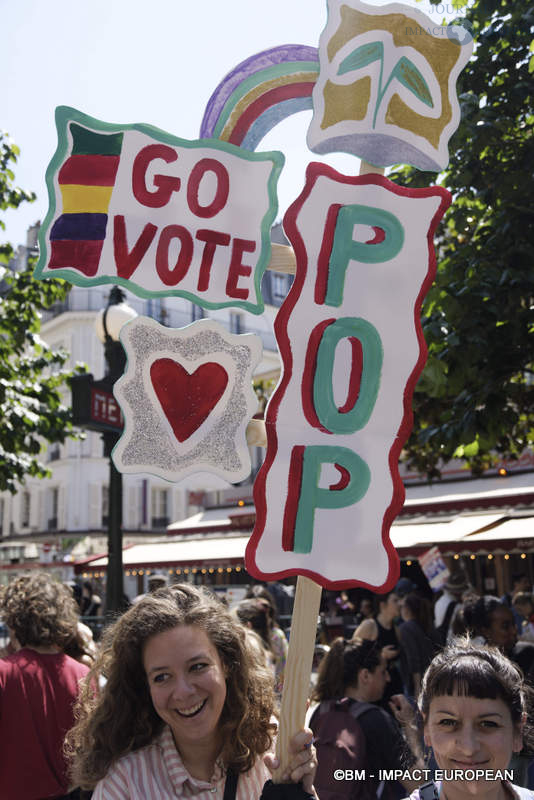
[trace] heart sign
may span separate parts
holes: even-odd
[[[209,362],[201,365],[193,373],[189,373],[181,364],[170,358],[159,358],[150,366],[150,375],[153,387],[165,414],[178,440],[183,443],[200,427],[215,407],[222,396],[228,383],[228,374],[220,364]]]
[[[121,341],[127,355],[126,371],[114,386],[114,393],[123,413],[125,424],[124,431],[111,456],[119,472],[135,474],[147,472],[176,483],[192,473],[209,472],[232,483],[238,483],[250,475],[250,457],[246,436],[246,426],[257,410],[258,400],[253,388],[252,374],[261,359],[261,339],[253,334],[232,334],[213,319],[201,319],[181,329],[172,329],[145,317],[137,317],[121,329]]]

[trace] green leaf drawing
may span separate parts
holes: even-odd
[[[337,75],[342,75],[361,68],[377,60],[383,60],[384,52],[383,43],[379,41],[374,42],[362,45],[352,52],[343,60],[338,69]]]
[[[428,106],[432,108],[434,104],[432,98],[429,88],[421,73],[413,63],[407,58],[403,56],[397,63],[389,79],[395,78],[415,95],[419,99]]]

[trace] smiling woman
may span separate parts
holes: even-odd
[[[73,774],[83,788],[94,789],[93,800],[167,800],[194,795],[199,800],[255,800],[278,797],[283,785],[270,783],[270,771],[277,765],[271,752],[276,728],[272,717],[274,705],[273,678],[249,648],[246,631],[214,596],[191,585],[177,585],[148,594],[105,631],[99,655],[86,684],[78,712],[79,721],[69,735],[68,748]],[[287,782],[293,784],[294,800],[317,798],[313,785],[316,763],[311,731],[301,730],[292,740]],[[106,678],[105,685],[94,695],[99,676]]]
[[[521,751],[524,745],[528,745],[532,737],[529,719],[531,715],[531,691],[524,681],[520,670],[496,648],[470,644],[468,640],[457,640],[454,644],[435,657],[424,676],[419,702],[419,707],[423,718],[425,744],[432,748],[439,769],[437,777],[444,778],[438,785],[441,800],[460,800],[471,797],[487,800],[503,800],[513,798],[534,798],[534,792],[515,786],[508,781],[510,762],[513,754]],[[425,791],[421,786],[411,798],[425,798]]]

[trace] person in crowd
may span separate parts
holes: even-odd
[[[532,586],[528,576],[524,573],[516,573],[512,575],[512,588],[502,596],[501,601],[510,607],[512,606],[513,597],[520,592],[532,592]]]
[[[399,647],[399,641],[395,625],[400,613],[400,607],[399,598],[395,591],[384,595],[375,595],[375,617],[363,620],[353,633],[352,639],[356,641],[363,640],[376,641],[381,650],[388,664],[390,679],[385,695],[386,702],[392,695],[402,693],[403,685],[398,660],[400,652]]]
[[[534,642],[534,600],[532,594],[525,592],[517,592],[512,599],[512,610],[515,616],[516,622],[518,625],[518,633],[520,641]]]
[[[169,576],[162,572],[157,571],[150,574],[147,580],[148,593],[152,593],[169,585]],[[143,593],[138,595],[132,600],[132,604],[135,604],[145,597],[147,593]]]
[[[39,798],[61,798],[78,796],[74,793],[69,794],[69,781],[62,749],[66,733],[74,723],[73,706],[79,691],[79,682],[88,672],[88,668],[63,652],[77,635],[78,612],[71,590],[42,571],[15,578],[4,588],[0,597],[0,613],[8,629],[14,652],[0,661],[0,797],[12,800],[35,800]]]
[[[336,604],[339,611],[340,615],[353,615],[355,611],[355,607],[346,591],[342,590],[336,599]]]
[[[401,599],[400,610],[403,622],[399,627],[399,636],[401,647],[401,669],[406,693],[409,697],[416,698],[419,693],[422,677],[426,669],[434,656],[437,644],[432,623],[432,611],[429,601],[414,592],[410,592]]]
[[[275,682],[275,692],[277,696],[281,697],[283,686],[284,673],[287,660],[288,650],[288,640],[278,621],[278,611],[275,599],[271,593],[262,585],[258,584],[251,587],[247,593],[247,597],[255,597],[266,605],[268,611],[270,627],[270,637],[271,649],[274,656]]]
[[[259,599],[251,598],[240,601],[231,611],[236,617],[254,636],[251,643],[259,650],[258,655],[272,673],[274,681],[275,669],[275,659],[271,643],[271,633],[269,613],[265,603],[262,603]]]
[[[518,642],[517,628],[511,609],[504,603],[496,597],[485,595],[465,604],[463,610],[463,619],[465,632],[473,636],[475,643],[494,645],[500,649],[521,668],[529,681],[534,684],[534,645],[528,642]]]
[[[417,585],[412,582],[409,578],[403,576],[400,578],[395,586],[395,592],[399,598],[399,600],[403,600],[401,599],[408,594],[417,590]]]
[[[425,744],[430,748],[444,779],[435,786],[430,783],[419,787],[411,796],[412,800],[423,800],[427,797],[439,797],[445,800],[462,800],[473,797],[483,800],[505,800],[534,799],[534,792],[512,784],[506,780],[506,773],[513,755],[533,741],[529,718],[531,714],[531,690],[525,683],[520,670],[496,648],[476,645],[466,639],[458,639],[434,658],[424,676],[418,705],[423,720]],[[477,780],[476,769],[485,772]]]
[[[198,586],[176,584],[147,595],[105,630],[97,658],[81,697],[77,723],[66,741],[74,780],[85,789],[94,789],[93,800],[166,800],[194,796],[199,800],[279,798],[284,785],[269,782],[270,771],[277,763],[270,752],[274,736],[272,675],[260,666],[249,650],[245,629],[216,598]],[[317,761],[311,731],[302,730],[292,738],[288,765],[281,779],[295,783],[296,798],[318,798],[312,785]],[[104,674],[106,682],[95,695],[96,677]]]
[[[358,626],[363,620],[373,618],[373,602],[371,597],[363,597],[360,602],[358,612],[356,616],[356,625]]]
[[[96,654],[96,647],[92,630],[78,618],[76,637],[64,647],[64,652],[68,655],[90,667]],[[79,613],[81,612],[82,591],[81,586],[73,581],[70,581],[65,584],[72,593]]]
[[[438,636],[443,644],[450,640],[452,636],[452,625],[453,619],[462,603],[462,597],[464,593],[468,591],[470,587],[465,575],[462,571],[459,570],[450,574],[443,588],[442,594],[436,601],[434,607],[434,627],[438,634]]]
[[[82,585],[81,612],[82,616],[86,616],[90,617],[99,616],[102,614],[102,602],[100,597],[95,593],[93,585],[90,580],[85,580]]]
[[[408,747],[396,720],[376,704],[381,700],[389,678],[386,661],[377,642],[364,640],[359,643],[338,637],[321,663],[312,701],[319,704],[313,711],[309,724],[314,732],[317,751],[318,767],[315,783],[319,797],[330,797],[332,790],[337,788],[336,797],[354,797],[355,781],[335,781],[333,774],[339,763],[339,754],[351,756],[344,763],[344,769],[366,770],[366,786],[357,788],[365,791],[364,797],[379,797],[383,800],[399,797],[399,787],[394,781],[382,783],[379,776],[382,770],[404,769]],[[391,708],[396,718],[406,727],[413,723],[415,713],[404,696],[398,695],[390,699]],[[403,784],[405,790],[411,791],[418,784],[406,779]],[[359,728],[364,740],[359,743]]]

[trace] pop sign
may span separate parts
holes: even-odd
[[[66,106],[55,110],[60,144],[46,174],[51,206],[40,237],[41,253],[35,277],[60,277],[84,287],[103,283],[121,284],[142,296],[182,296],[209,309],[235,305],[257,314],[264,311],[259,282],[270,258],[270,229],[277,211],[276,183],[284,161],[282,153],[251,153],[229,144],[212,140],[187,141],[146,125],[117,126],[101,122]]]
[[[422,300],[432,281],[435,269],[433,233],[450,201],[450,192],[440,187],[408,190],[378,175],[347,177],[324,165],[310,164],[305,189],[287,213],[283,223],[297,255],[296,280],[277,317],[274,327],[284,364],[283,378],[268,406],[266,420],[268,445],[267,459],[254,485],[257,521],[247,552],[247,569],[267,580],[301,573],[330,588],[362,584],[377,589],[391,584],[398,561],[388,531],[405,498],[397,460],[411,426],[411,395],[425,360],[426,350],[419,317]]]

